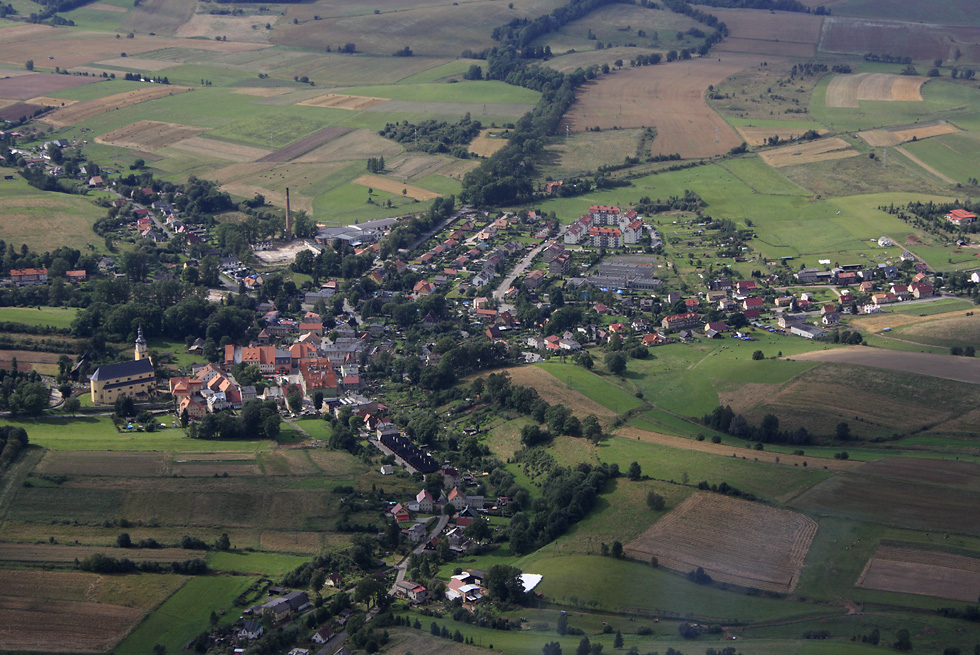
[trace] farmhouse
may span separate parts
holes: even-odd
[[[964,209],[953,209],[943,217],[952,224],[959,226],[976,223],[977,218],[976,214],[970,212]]]
[[[403,580],[396,583],[395,588],[395,593],[415,602],[424,602],[428,599],[427,590],[423,585],[407,580]]]
[[[146,343],[140,326],[135,346],[135,356],[133,361],[102,366],[97,369],[90,378],[90,387],[93,404],[112,404],[120,397],[136,397],[151,394],[156,381],[153,365],[148,356]]]
[[[47,268],[28,268],[24,269],[12,269],[10,272],[11,279],[14,284],[18,286],[32,286],[42,284],[48,281]]]
[[[662,328],[668,332],[686,329],[687,328],[697,327],[701,322],[701,317],[695,313],[690,312],[688,313],[672,315],[665,317],[662,321]]]
[[[258,621],[248,619],[238,631],[237,635],[240,639],[255,640],[262,636],[263,632],[264,632],[262,624]]]

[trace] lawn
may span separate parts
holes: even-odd
[[[231,609],[234,599],[249,588],[252,578],[228,576],[200,576],[192,578],[154,612],[113,651],[118,655],[144,655],[150,652],[155,644],[162,644],[168,653],[180,653],[187,642],[209,626],[210,613]],[[225,615],[224,622],[230,622],[237,619],[237,612],[232,611]]]
[[[68,329],[78,312],[78,308],[64,308],[56,307],[30,308],[4,307],[0,309],[0,322],[10,322],[33,326],[48,326],[63,329]]]
[[[293,421],[294,426],[298,429],[310,435],[312,439],[328,440],[332,434],[330,424],[323,420],[318,418],[304,418]]]
[[[30,443],[55,450],[120,450],[147,451],[170,450],[202,451],[252,451],[261,449],[269,444],[265,441],[212,441],[188,439],[181,429],[168,428],[152,433],[141,432],[119,433],[107,417],[44,417],[35,419],[24,418],[0,419],[0,425],[12,425],[22,427],[28,432]]]

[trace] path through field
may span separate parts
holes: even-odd
[[[923,161],[911,153],[904,147],[896,147],[895,149],[910,160],[928,172],[934,175],[949,184],[956,184],[956,180],[949,177]]]

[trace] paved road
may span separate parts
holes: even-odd
[[[407,248],[407,252],[411,252],[433,236],[444,229],[449,225],[460,218],[465,213],[472,211],[471,206],[462,206],[459,210],[436,226],[419,237]]]
[[[441,514],[434,529],[428,534],[428,538],[416,546],[411,553],[401,560],[396,567],[397,573],[396,580],[389,592],[389,595],[395,595],[396,585],[404,579],[407,571],[407,564],[412,554],[421,554],[427,542],[439,535],[446,526],[449,519],[449,515]]]
[[[549,242],[549,240],[545,240],[525,255],[521,260],[511,271],[493,293],[493,299],[495,300],[500,311],[514,311],[514,306],[508,303],[503,302],[504,295],[518,277],[523,275],[532,262],[543,250]]]

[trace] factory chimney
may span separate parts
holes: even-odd
[[[292,229],[290,207],[289,189],[288,186],[285,190],[286,202],[285,229],[285,239],[288,240],[292,237]]]

